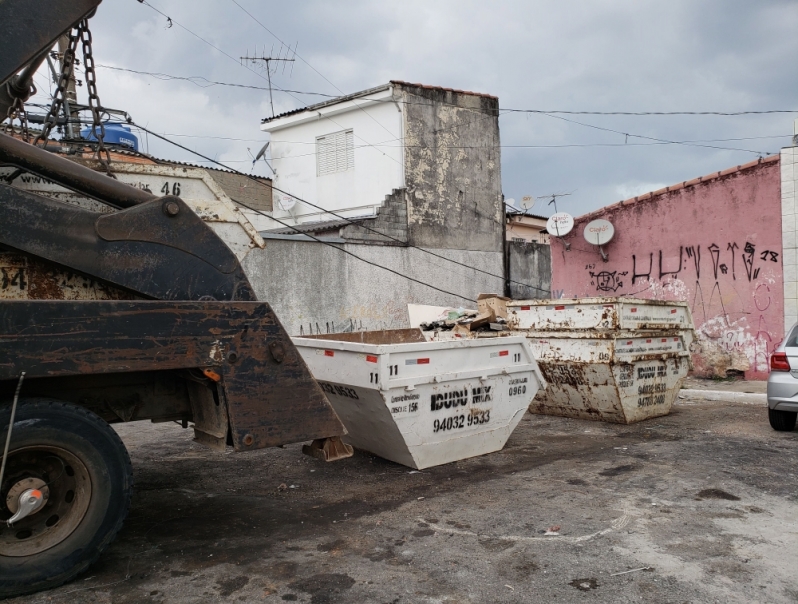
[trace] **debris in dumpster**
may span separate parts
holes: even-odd
[[[473,332],[484,331],[503,331],[507,329],[507,309],[506,304],[510,299],[494,294],[479,294],[478,299],[478,310],[473,310],[461,308],[456,309],[446,308],[438,316],[435,320],[420,323],[419,327],[424,331],[451,331],[456,335],[465,336]]]

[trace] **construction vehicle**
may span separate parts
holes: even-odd
[[[243,451],[313,440],[317,452],[336,457],[336,439],[346,431],[268,303],[259,301],[234,252],[178,195],[158,197],[10,135],[0,133],[0,167],[14,167],[0,182],[0,440],[4,449],[0,471],[0,599],[61,585],[88,568],[116,536],[126,516],[131,498],[132,470],[128,452],[110,424],[138,420],[192,422],[196,440],[209,446]],[[88,31],[85,25],[102,0],[1,0],[0,5],[0,122],[12,115],[31,94],[32,77],[60,36],[67,33],[73,46]],[[36,175],[106,207],[102,212],[39,195],[12,185],[20,174]]]

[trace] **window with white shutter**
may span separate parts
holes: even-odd
[[[330,134],[316,138],[317,172],[317,176],[341,172],[354,168],[353,130],[347,130]]]

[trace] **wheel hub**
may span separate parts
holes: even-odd
[[[26,516],[36,512],[44,506],[49,496],[49,489],[45,482],[39,478],[30,477],[17,482],[9,489],[6,500],[6,504],[9,510],[13,514],[17,514],[28,491],[39,491],[41,496],[37,497],[38,501],[35,509],[25,514]]]
[[[23,557],[36,554],[58,545],[77,529],[85,515],[91,499],[92,487],[90,475],[85,465],[78,457],[62,448],[48,445],[22,447],[9,452],[7,470],[8,482],[0,487],[4,489],[0,498],[0,556]]]

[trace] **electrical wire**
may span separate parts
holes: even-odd
[[[221,86],[268,91],[268,87],[249,85],[234,83],[209,80],[203,76],[193,76],[185,77],[156,72],[149,72],[100,64],[96,64],[96,68],[100,68],[137,74],[151,76],[164,81],[176,80],[189,82],[201,88],[207,88],[215,86]],[[339,95],[332,95],[315,92],[308,92],[285,89],[273,85],[271,89],[281,92],[297,94],[321,96],[331,98],[335,98]],[[203,85],[201,82],[207,82]]]
[[[760,151],[748,149],[724,147],[694,143],[686,143],[630,133],[594,125],[566,118],[559,115],[542,113],[542,115],[546,115],[551,118],[602,131],[609,132],[629,137],[637,138],[654,141],[661,143],[671,144],[675,144],[721,150],[740,151],[753,153],[761,157],[770,154],[769,152]]]
[[[213,48],[235,62],[240,66],[245,68],[264,80],[268,81],[268,79],[230,55],[207,40],[198,35],[150,4],[147,0],[136,0],[140,3],[150,8],[167,19],[172,23],[179,26],[179,27]],[[338,126],[339,128],[343,129],[345,128],[327,115],[322,115],[323,118]],[[374,147],[379,152],[384,156],[389,158],[399,164],[400,162]],[[357,134],[353,134],[357,138],[368,145],[370,145],[370,143]],[[301,103],[302,101],[290,93],[286,93],[297,101]],[[259,21],[258,24],[265,28]],[[369,116],[375,121],[373,116]],[[381,123],[380,125],[387,130]],[[356,106],[362,110],[357,104]]]
[[[267,214],[240,201],[236,200],[237,204],[274,221],[298,233],[306,236],[313,240],[338,250],[365,263],[392,273],[403,278],[442,293],[471,302],[477,301],[459,294],[445,290],[377,263],[361,257],[346,249],[317,237],[303,232],[295,226]],[[263,186],[268,186],[257,178],[233,169],[218,161],[208,157],[198,152],[147,129],[138,124],[131,122],[136,127],[158,138],[216,164],[237,174],[245,177]]]
[[[317,205],[297,197],[272,185],[272,189],[290,196],[305,204],[337,217],[355,226],[367,230],[408,247],[413,248],[441,259],[490,276],[505,281],[504,277],[474,267],[420,247],[409,245],[397,238],[391,236],[342,216],[333,211],[327,210]],[[239,201],[235,201],[244,207],[269,218],[298,233],[306,235],[310,238],[342,250],[363,261],[386,270],[410,280],[427,286],[449,295],[453,295],[472,302],[475,301],[461,295],[446,291],[378,264],[374,263],[323,240],[303,232],[294,226],[246,205]],[[224,164],[156,133],[148,130],[137,124],[133,123],[133,125],[163,140],[224,168],[229,169],[263,186],[269,186],[252,176],[230,168]],[[531,285],[512,280],[507,281],[546,293],[551,291]]]
[[[279,37],[248,11],[236,0],[230,0],[236,5],[256,23],[281,43],[289,48],[291,47],[284,42]],[[343,91],[301,56],[294,50],[293,54],[326,81],[343,95]],[[353,99],[353,104],[367,115],[370,119],[376,123],[390,134],[394,134],[391,131],[369,113],[367,112]]]

